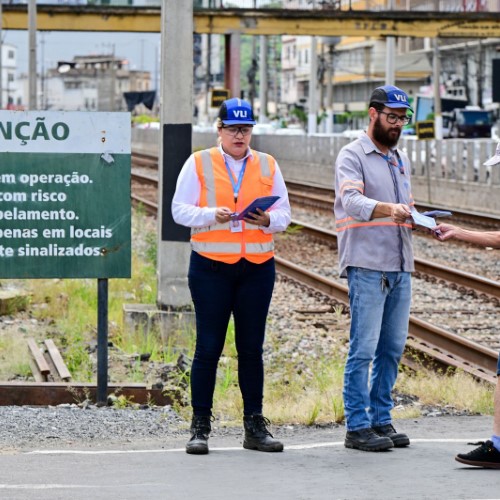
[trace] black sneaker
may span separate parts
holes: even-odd
[[[493,445],[492,441],[489,440],[485,442],[467,443],[473,445],[480,445],[479,447],[466,454],[458,454],[455,458],[457,461],[465,464],[479,467],[500,469],[500,452]]]
[[[380,436],[371,428],[365,428],[355,431],[348,431],[345,440],[345,447],[348,448],[357,449],[365,451],[383,451],[392,448],[394,445],[390,437]]]
[[[395,429],[392,424],[388,424],[381,426],[374,426],[373,429],[379,436],[384,436],[390,438],[394,445],[394,447],[401,447],[408,446],[410,443],[409,437],[403,433],[398,433]]]

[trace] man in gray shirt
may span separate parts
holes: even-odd
[[[403,126],[408,123],[407,110],[412,111],[406,93],[395,86],[384,86],[375,89],[371,95],[368,112],[370,121],[366,133],[340,151],[335,166],[336,198],[334,207],[338,237],[340,276],[348,278],[351,319],[349,352],[345,368],[343,393],[347,432],[345,442],[345,447],[368,451],[380,451],[409,445],[410,441],[406,434],[396,432],[392,424],[391,413],[393,403],[391,395],[408,332],[411,295],[411,274],[414,270],[412,243],[412,225],[410,208],[413,204],[410,180],[410,164],[407,155],[396,148]]]

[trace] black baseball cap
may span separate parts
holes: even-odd
[[[390,85],[385,85],[377,88],[372,92],[369,103],[378,103],[382,104],[387,107],[396,109],[399,108],[404,108],[409,109],[413,114],[413,110],[410,105],[408,95],[402,90],[397,87]]]
[[[238,98],[233,98],[224,101],[220,108],[218,117],[224,125],[234,125],[241,124],[254,125],[256,124],[252,108],[249,102]]]

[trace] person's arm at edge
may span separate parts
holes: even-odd
[[[445,223],[440,223],[435,229],[435,235],[438,240],[443,241],[450,239],[455,239],[486,247],[500,248],[500,231],[480,231],[468,230],[460,227]]]

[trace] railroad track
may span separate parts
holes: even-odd
[[[497,352],[453,333],[411,316],[410,320],[409,337],[403,363],[414,369],[418,368],[415,360],[416,354],[421,362],[429,363],[434,367],[451,367],[465,371],[478,379],[492,384],[496,383]],[[277,269],[280,273],[328,297],[345,308],[349,305],[347,287],[276,256]],[[457,287],[465,286],[480,296],[485,296],[498,302],[500,295],[499,286],[496,282],[434,264],[421,262],[419,272],[426,274],[432,274],[439,279],[454,282]],[[336,234],[296,221],[295,225],[300,225],[304,230],[318,238],[326,239],[334,245],[336,238]],[[151,214],[156,214],[158,204],[150,198],[138,197],[133,192],[132,196],[134,204],[140,204]],[[146,184],[154,191],[154,176],[135,173],[132,180],[137,184]]]

